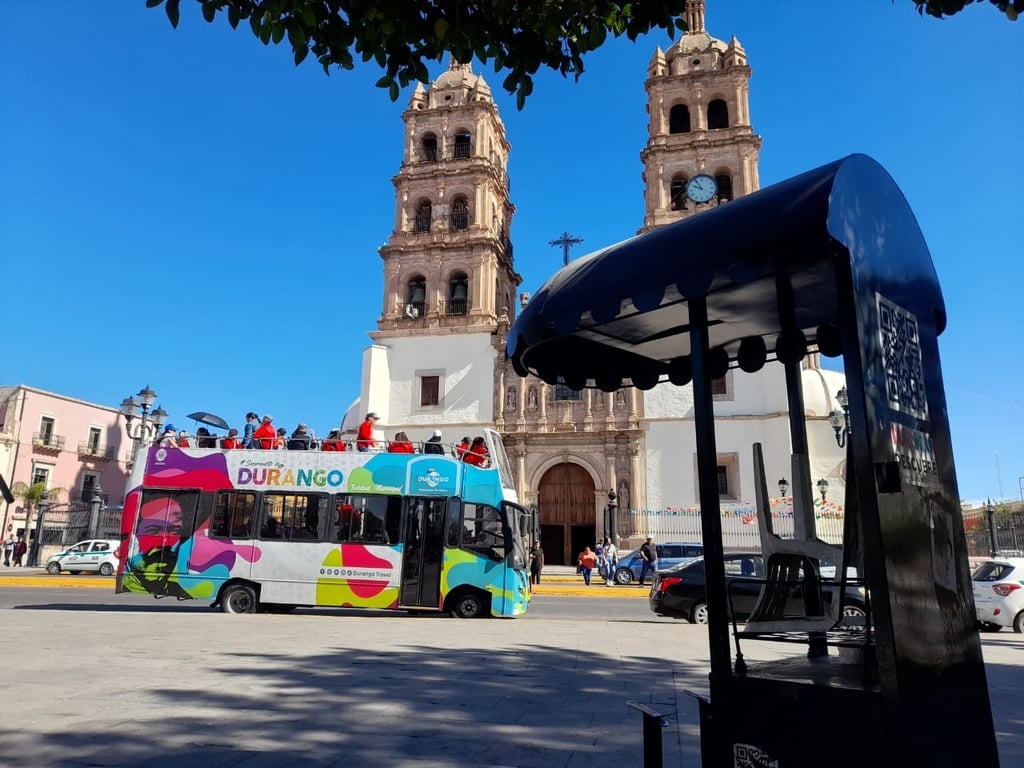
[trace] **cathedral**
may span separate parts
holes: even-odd
[[[403,116],[405,135],[401,167],[394,178],[396,208],[393,233],[379,250],[384,272],[382,312],[363,357],[360,397],[345,416],[343,428],[352,431],[366,412],[376,412],[385,438],[403,430],[417,442],[441,428],[445,444],[493,427],[502,434],[516,478],[519,501],[537,509],[547,563],[575,563],[575,554],[608,532],[608,501],[618,505],[617,530],[624,547],[638,543],[637,512],[697,503],[695,449],[683,455],[678,446],[693,445],[692,388],[661,384],[652,390],[580,391],[514,373],[504,354],[507,331],[525,294],[516,296],[522,279],[515,271],[510,231],[513,213],[507,169],[510,146],[488,83],[467,64],[454,63],[427,88],[418,83]],[[734,36],[727,44],[705,32],[705,0],[689,0],[686,9],[687,32],[667,50],[656,49],[646,72],[648,140],[641,152],[645,193],[641,234],[757,191],[760,138],[753,130],[749,108],[750,69],[745,50]],[[731,371],[715,382],[720,497],[725,503],[754,498],[749,446],[760,441],[766,448],[766,471],[786,475],[790,456],[786,390],[782,366],[768,366],[758,374],[733,377]],[[842,481],[844,453],[835,445],[827,419],[843,375],[821,369],[816,354],[805,362],[803,383],[813,475]]]

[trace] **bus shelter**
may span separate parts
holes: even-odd
[[[577,389],[692,385],[700,504],[707,584],[711,672],[708,697],[700,699],[702,759],[705,766],[861,766],[865,765],[994,766],[998,761],[955,474],[938,346],[947,316],[931,257],[913,213],[897,185],[880,165],[864,155],[852,155],[706,212],[591,254],[564,267],[537,292],[510,331],[507,351],[517,372]],[[795,534],[784,540],[772,531],[760,444],[750,446],[766,570],[752,615],[744,625],[733,624],[723,558],[712,381],[731,369],[752,374],[766,365],[784,365],[788,397]],[[828,545],[815,535],[800,368],[806,354],[843,358],[848,392],[845,527],[842,545]],[[764,642],[787,643],[789,652],[772,661],[747,661],[742,649]],[[842,615],[842,595],[855,588],[867,595],[868,615],[856,619]],[[821,561],[836,563],[836,584],[822,577]]]

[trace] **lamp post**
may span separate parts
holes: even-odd
[[[789,488],[789,484],[788,480],[783,476],[778,482],[778,486],[781,498],[785,498],[788,494]]]
[[[836,409],[832,410],[828,416],[828,420],[834,431],[837,444],[841,448],[845,447],[850,432],[849,411],[848,405],[849,401],[846,387],[844,386],[837,392],[836,399],[842,410]]]
[[[827,492],[829,487],[829,483],[825,478],[821,478],[816,484],[821,496],[823,504],[825,503],[827,496]]]
[[[90,512],[88,534],[88,538],[97,538],[98,534],[99,517],[101,508],[103,504],[102,489],[98,480],[93,489],[93,495],[90,501]]]
[[[607,518],[607,529],[611,532],[606,534],[617,548],[617,522],[616,518],[617,506],[617,495],[614,489],[608,491]]]
[[[37,509],[35,527],[30,548],[28,553],[26,566],[30,567],[35,567],[39,565],[39,553],[41,548],[44,520],[49,508],[49,490],[44,490],[40,498]],[[26,529],[26,535],[29,533]]]
[[[151,441],[159,432],[167,416],[166,412],[159,406],[151,412],[152,405],[157,400],[157,394],[147,385],[144,389],[140,390],[137,396],[129,396],[122,401],[120,411],[125,420],[125,428],[128,435],[135,443],[135,448],[132,452],[133,457],[139,445]],[[137,417],[137,412],[141,410],[141,415]]]

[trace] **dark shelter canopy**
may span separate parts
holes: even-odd
[[[751,764],[807,768],[868,765],[997,766],[998,762],[952,452],[938,345],[947,318],[935,271],[917,220],[895,182],[875,161],[863,155],[853,155],[716,208],[590,255],[563,268],[535,295],[508,333],[508,352],[516,372],[578,389],[592,385],[609,392],[630,384],[647,390],[661,381],[693,385],[693,430],[702,530],[711,671],[708,697],[700,700],[703,766]],[[783,366],[788,402],[789,444],[769,447],[789,454],[793,485],[794,537],[777,541],[762,520],[770,513],[761,444],[752,444],[752,467],[766,569],[758,602],[742,630],[731,624],[724,566],[712,381],[734,367],[753,373],[773,359]],[[858,632],[827,619],[818,565],[831,544],[816,540],[810,460],[799,362],[815,345],[823,355],[842,356],[847,382],[844,524],[839,581],[854,571],[868,599],[866,617]],[[801,642],[807,653],[749,662],[742,657],[740,642]],[[791,589],[803,596],[803,612],[785,612]],[[689,445],[682,445],[677,458],[684,468]]]
[[[902,194],[886,171],[867,155],[852,155],[698,215],[593,253],[564,267],[536,293],[509,333],[508,352],[519,375],[532,372],[551,385],[561,377],[572,389],[594,386],[609,392],[629,383],[646,390],[667,379],[679,385],[690,382],[690,316],[688,300],[706,295],[712,376],[722,376],[731,360],[747,372],[757,371],[771,355],[784,362],[803,357],[808,345],[817,343],[824,355],[835,356],[840,350],[837,326],[836,259],[860,259],[895,249],[920,257],[892,263],[890,280],[918,284],[933,307],[938,333],[945,327],[945,309],[927,247]]]

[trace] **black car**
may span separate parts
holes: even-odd
[[[700,557],[656,574],[649,595],[650,608],[657,614],[679,616],[693,623],[707,624],[707,606],[704,558]],[[725,553],[724,560],[726,582],[731,608],[737,621],[744,621],[754,609],[761,591],[762,581],[744,581],[765,579],[764,559],[759,552]],[[844,603],[843,616],[864,616],[865,610],[863,590],[849,586]],[[787,613],[793,616],[802,616],[804,611],[799,588],[794,586],[793,597],[787,601]],[[824,585],[824,597],[828,600],[832,590],[827,580]]]

